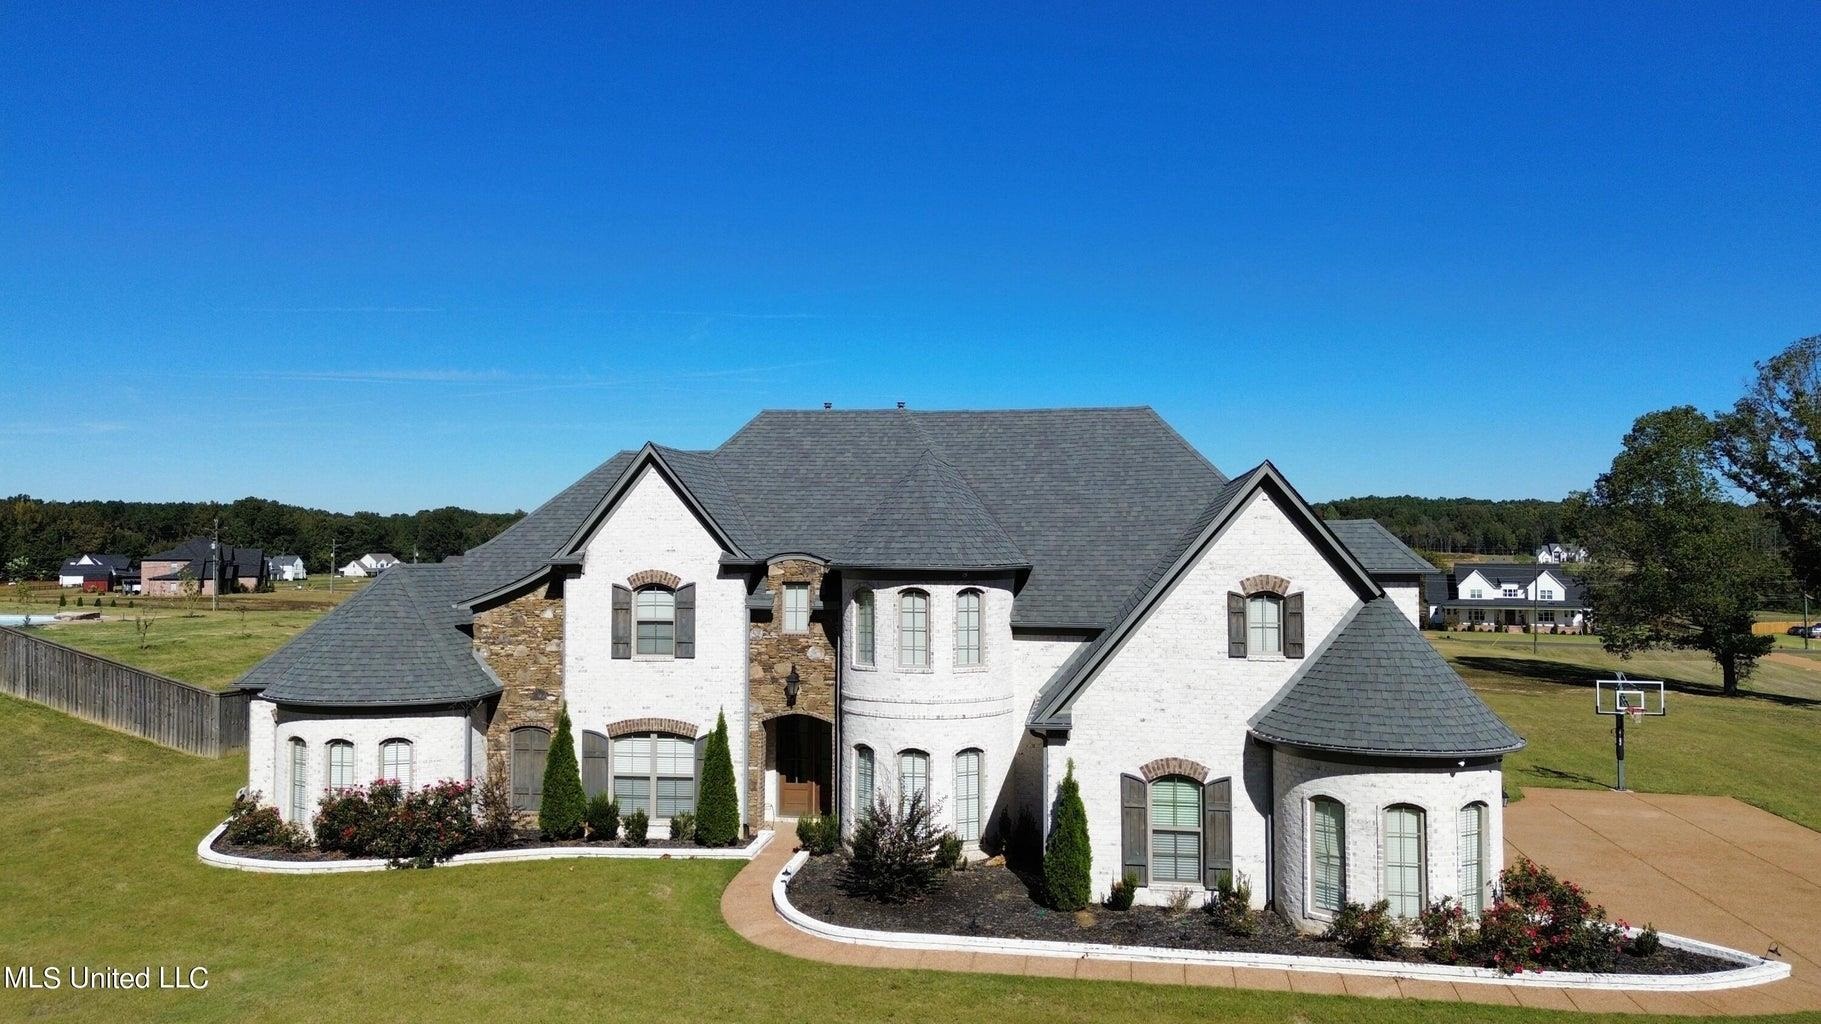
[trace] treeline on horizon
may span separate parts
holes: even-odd
[[[1366,496],[1316,503],[1315,511],[1326,519],[1375,519],[1412,548],[1435,553],[1530,556],[1544,543],[1570,543],[1569,502],[1534,499],[1495,500],[1468,498],[1428,498],[1412,496]]]
[[[262,548],[268,555],[301,554],[310,573],[329,572],[332,544],[336,563],[342,565],[366,552],[388,552],[406,561],[435,562],[484,542],[524,515],[523,511],[490,514],[452,506],[386,515],[370,512],[338,513],[249,496],[232,502],[47,501],[20,494],[0,501],[0,567],[9,578],[23,564],[27,578],[49,579],[66,560],[80,553],[119,554],[138,559],[198,536],[210,536],[219,517],[222,544]]]

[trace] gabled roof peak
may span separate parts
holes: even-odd
[[[857,567],[919,569],[1026,568],[1031,563],[991,514],[975,490],[937,448],[926,446],[899,480],[886,493],[838,553],[840,563]]]

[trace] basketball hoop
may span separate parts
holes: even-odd
[[[1665,716],[1664,683],[1659,680],[1632,680],[1620,671],[1614,679],[1597,680],[1595,684],[1595,714],[1611,717],[1614,721],[1614,737],[1617,783],[1616,788],[1621,791],[1626,789],[1625,755],[1625,733],[1627,724],[1638,725],[1647,717]]]

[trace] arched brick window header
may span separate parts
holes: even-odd
[[[1190,778],[1200,783],[1206,783],[1212,775],[1206,766],[1189,759],[1177,757],[1162,757],[1147,763],[1139,770],[1144,780],[1148,783],[1167,776],[1182,776]]]
[[[1290,581],[1282,577],[1269,574],[1258,574],[1240,581],[1240,592],[1248,596],[1260,593],[1271,593],[1281,596],[1288,596],[1290,589]]]
[[[609,724],[606,729],[606,734],[611,738],[634,734],[654,732],[678,735],[693,739],[698,738],[699,730],[695,724],[679,720],[649,717],[623,720]]]
[[[675,574],[659,569],[645,569],[628,576],[628,583],[631,589],[636,590],[651,586],[659,586],[672,590],[678,589],[683,581]]]

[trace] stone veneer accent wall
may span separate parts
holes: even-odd
[[[808,559],[787,559],[768,565],[766,580],[774,597],[770,621],[753,621],[749,628],[749,741],[752,760],[748,767],[748,823],[756,828],[763,824],[765,812],[765,781],[767,767],[775,765],[774,752],[767,750],[765,722],[787,714],[805,714],[835,723],[836,657],[825,622],[840,620],[839,596],[828,599],[836,606],[811,614],[808,632],[788,633],[783,630],[784,587],[788,583],[808,583],[812,603],[820,599],[826,566]],[[799,693],[794,706],[785,702],[785,681],[794,665],[799,677]],[[833,758],[828,797],[832,807],[839,791],[839,758]]]
[[[534,592],[476,614],[473,621],[474,647],[502,684],[503,691],[487,729],[487,771],[505,771],[510,751],[510,730],[531,724],[554,731],[564,691],[563,670],[564,603]]]

